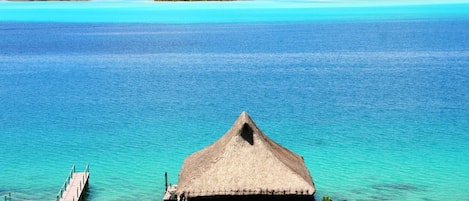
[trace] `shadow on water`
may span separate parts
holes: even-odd
[[[392,184],[376,184],[371,186],[371,188],[381,191],[405,191],[412,192],[419,191],[423,191],[423,189],[414,185],[410,184],[400,183],[394,183]]]
[[[380,183],[371,185],[366,188],[356,189],[349,191],[354,195],[354,199],[350,199],[345,197],[335,197],[334,201],[335,200],[353,200],[359,196],[359,200],[364,201],[371,201],[378,200],[383,201],[390,200],[394,200],[401,195],[405,195],[406,193],[419,192],[425,191],[425,187],[421,187],[416,185],[405,183]],[[430,198],[421,198],[424,200],[430,201],[435,200]]]
[[[90,184],[89,184],[85,186],[85,190],[82,198],[82,201],[89,201],[93,200],[93,195],[92,197],[94,189],[95,188],[90,187]]]
[[[424,188],[412,184],[404,183],[380,183],[382,184],[377,184],[371,185],[371,188],[376,191],[376,194],[369,196],[370,200],[395,200],[397,195],[403,195],[407,193],[417,192],[424,191]]]
[[[427,201],[438,201],[436,199],[426,198],[422,198],[422,200]]]

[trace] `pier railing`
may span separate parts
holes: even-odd
[[[5,201],[12,201],[11,195],[11,191],[9,194],[8,192],[8,197],[5,195],[4,199],[5,197]]]
[[[86,185],[86,181],[85,177],[89,177],[89,165],[88,163],[85,167],[83,177],[82,181],[81,179],[80,182],[79,187],[77,187],[77,194],[75,194],[79,197],[77,197],[77,201],[79,201],[80,197],[80,196],[79,192],[83,192],[83,188],[84,189]],[[74,201],[74,197],[73,200]]]
[[[89,164],[87,164],[83,172],[76,172],[75,164],[74,164],[71,169],[65,181],[61,187],[56,197],[56,201],[60,201],[63,199],[70,199],[70,195],[72,195],[72,201],[79,201],[82,193],[87,184],[87,182],[89,175]],[[76,183],[78,179],[79,183]],[[75,191],[76,189],[76,193],[75,195]]]
[[[89,173],[89,164],[87,164],[85,168],[84,172]]]
[[[61,187],[57,195],[57,201],[60,201],[58,200],[62,199],[63,194],[66,190],[67,187],[70,183],[71,178],[72,179],[74,172],[75,174],[76,167],[75,169],[75,164],[74,164],[71,169],[65,181]],[[87,166],[88,168],[88,165]]]

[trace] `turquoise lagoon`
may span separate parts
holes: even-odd
[[[440,2],[342,1],[254,1],[179,3],[139,1],[45,2],[3,2],[0,8],[0,197],[12,192],[13,200],[53,200],[72,164],[77,164],[78,171],[90,162],[91,172],[89,200],[160,200],[164,190],[164,171],[169,172],[171,183],[177,183],[177,175],[185,157],[213,142],[223,135],[242,111],[248,111],[261,129],[275,141],[303,156],[317,187],[317,198],[328,195],[337,200],[469,200],[469,194],[469,92],[469,4],[461,1]]]
[[[320,21],[371,20],[376,21],[390,19],[397,20],[401,19],[406,20],[436,19],[447,18],[467,18],[469,11],[467,1],[458,0],[446,1],[426,1],[423,5],[422,1],[348,1],[296,0],[262,1],[210,2],[178,2],[126,1],[103,1],[79,2],[1,2],[0,7],[0,21],[43,22],[83,22],[160,23],[168,24],[183,23],[242,23],[265,22],[299,22]]]

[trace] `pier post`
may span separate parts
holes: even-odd
[[[167,191],[168,187],[168,179],[167,172],[165,172],[165,188]]]

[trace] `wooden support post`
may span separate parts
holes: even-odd
[[[168,190],[168,179],[167,172],[165,172],[165,189]]]

